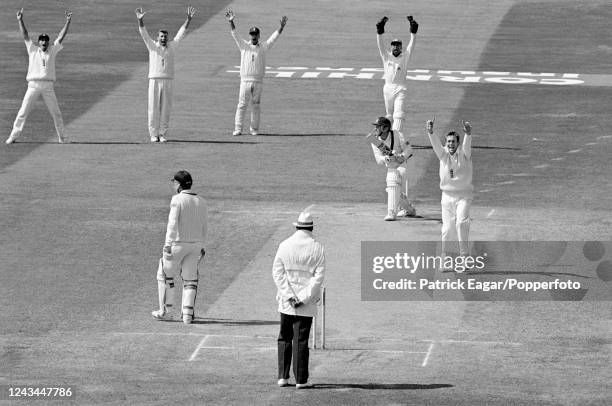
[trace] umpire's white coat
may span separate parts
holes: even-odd
[[[312,317],[316,315],[318,301],[322,284],[324,280],[325,264],[324,247],[312,237],[312,232],[305,230],[297,230],[293,235],[285,240],[280,244],[274,260],[272,272],[277,289],[278,311],[285,314]],[[292,297],[296,297],[304,304],[294,309],[287,300]]]

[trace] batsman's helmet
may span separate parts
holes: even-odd
[[[390,120],[385,117],[381,116],[382,117],[378,117],[372,124],[372,125],[379,126],[387,126],[387,127],[391,128],[391,124]]]
[[[192,178],[190,174],[190,173],[185,170],[180,170],[174,175],[173,179],[177,181],[181,186],[181,188],[186,189],[190,189],[192,185]]]

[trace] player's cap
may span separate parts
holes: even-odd
[[[254,26],[249,29],[249,34],[260,34],[260,31],[258,27],[257,27]]]
[[[372,125],[379,126],[386,126],[390,128],[391,127],[391,123],[390,120],[385,117],[381,116],[376,119],[375,122],[372,123]]]
[[[391,45],[402,45],[402,41],[400,39],[396,38],[395,38],[391,41]]]
[[[180,170],[174,175],[173,179],[177,181],[181,186],[184,189],[190,189],[192,185],[192,178],[189,172],[188,172],[184,170]]]
[[[299,216],[297,222],[292,223],[294,226],[299,229],[304,228],[310,228],[314,227],[314,223],[311,214],[307,212],[301,212]]]
[[[48,34],[44,33],[43,33],[39,35],[38,39],[39,41],[42,40],[50,41],[50,38]]]

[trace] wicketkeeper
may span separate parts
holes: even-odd
[[[409,158],[413,156],[411,144],[405,140],[401,133],[391,130],[391,122],[385,117],[379,117],[373,124],[376,129],[365,138],[371,143],[376,163],[387,167],[386,183],[387,199],[387,214],[384,218],[385,221],[391,221],[395,220],[397,216],[402,217],[411,217],[416,215],[416,211],[407,199],[408,187],[407,170],[406,165]]]
[[[386,22],[388,21],[388,17],[384,16],[376,25],[377,33],[377,43],[383,64],[385,84],[384,83],[383,92],[386,111],[386,116],[389,120],[393,120],[392,130],[399,132],[403,132],[403,123],[405,115],[404,103],[407,96],[407,75],[408,63],[415,45],[417,32],[419,25],[411,16],[406,16],[410,26],[410,40],[404,51],[402,47],[402,40],[395,38],[390,43],[390,50],[387,45],[388,43],[384,35]]]

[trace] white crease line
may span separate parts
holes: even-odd
[[[422,367],[425,367],[427,364],[432,351],[434,346],[434,342],[431,342],[429,346],[428,350],[422,364]]]
[[[479,344],[500,345],[506,345],[519,346],[523,344],[521,343],[510,342],[490,341],[480,341],[460,340],[439,340],[436,342],[441,343],[452,343],[473,344]]]
[[[208,337],[208,335],[205,335],[200,342],[194,351],[189,359],[189,361],[193,361],[196,357],[200,349],[201,348]]]
[[[489,218],[495,213],[495,209],[492,209],[487,215],[486,217]]]
[[[573,149],[575,150],[571,150],[566,153],[570,154],[574,154],[582,151],[582,149]]]

